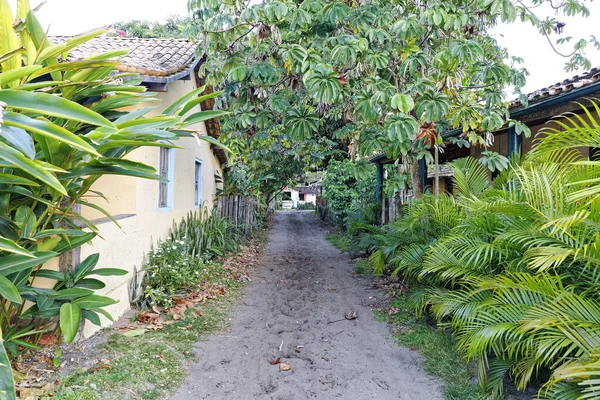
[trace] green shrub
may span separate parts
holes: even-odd
[[[359,174],[356,165],[349,160],[341,161],[332,160],[329,164],[326,175],[323,181],[322,195],[327,201],[328,212],[331,213],[334,223],[344,226],[346,217],[351,213],[355,212],[375,202],[375,166],[368,165],[365,173],[364,165]]]
[[[199,256],[205,259],[211,259],[217,256],[221,256],[228,251],[237,251],[240,238],[235,227],[230,224],[226,219],[219,216],[215,207],[211,211],[208,207],[204,207],[200,210],[195,210],[191,211],[178,223],[173,222],[172,226],[169,233],[169,240],[176,243],[183,241],[185,244],[187,253],[193,256]]]
[[[307,202],[303,203],[298,203],[297,209],[300,210],[313,210],[315,209],[315,205],[311,202]]]
[[[210,211],[206,208],[192,211],[178,223],[174,222],[167,239],[158,243],[156,247],[151,249],[147,256],[142,270],[139,285],[136,281],[137,273],[131,286],[131,302],[140,307],[157,305],[166,307],[173,306],[173,298],[183,296],[186,292],[203,284],[212,283],[225,273],[219,262],[214,259],[230,251],[238,250],[240,237],[226,220],[216,215],[216,210]]]
[[[369,251],[371,267],[375,273],[389,272],[400,275],[411,286],[405,302],[420,316],[426,314],[435,318],[440,326],[452,328],[458,351],[478,365],[479,381],[491,399],[503,399],[505,379],[510,376],[518,390],[524,390],[532,383],[542,384],[539,398],[568,400],[600,398],[600,381],[594,378],[600,375],[600,231],[600,162],[585,159],[578,149],[596,147],[600,142],[599,125],[567,118],[560,129],[546,129],[533,151],[522,160],[512,159],[510,167],[490,183],[488,171],[475,159],[469,158],[453,161],[454,185],[458,196],[426,196],[411,203],[400,218],[384,227],[371,225],[366,217],[348,221],[348,231],[352,236],[352,247]],[[591,113],[584,109],[591,120]]]
[[[212,283],[216,277],[223,272],[219,263],[202,257],[190,254],[190,242],[174,240],[172,239],[160,244],[149,252],[147,256],[147,262],[144,268],[147,278],[147,285],[145,289],[144,297],[147,305],[156,305],[168,307],[173,305],[173,297],[183,296],[188,291],[197,287],[202,283]]]

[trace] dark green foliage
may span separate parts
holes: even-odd
[[[591,124],[578,117],[566,116],[559,130],[549,128],[530,154],[521,160],[512,159],[508,170],[501,174],[493,186],[483,165],[472,159],[453,162],[457,198],[425,196],[405,209],[402,217],[384,227],[374,226],[362,220],[349,220],[348,233],[352,235],[353,247],[371,253],[370,262],[374,273],[388,272],[400,275],[410,287],[405,303],[418,314],[433,317],[441,327],[451,328],[460,353],[477,364],[480,383],[490,398],[499,399],[503,397],[505,377],[510,377],[517,389],[524,390],[532,383],[541,384],[540,398],[567,400],[600,398],[600,387],[596,378],[600,373],[600,297],[598,289],[600,278],[600,202],[598,181],[600,162],[586,160],[577,149],[600,142],[600,125],[591,117]]]
[[[113,29],[118,33],[126,37],[137,38],[177,38],[184,39],[188,37],[185,31],[190,22],[188,18],[175,15],[169,15],[166,19],[165,23],[152,22],[148,21],[136,20],[125,22],[120,22],[113,25]]]
[[[330,162],[324,181],[323,179],[322,195],[327,201],[328,207],[332,214],[333,219],[336,224],[344,225],[346,217],[351,213],[356,212],[375,202],[375,167],[372,165],[369,172],[362,175],[356,176],[355,164],[349,161],[336,161],[334,160]]]

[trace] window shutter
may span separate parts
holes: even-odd
[[[160,148],[159,167],[159,175],[167,180],[169,176],[169,148]],[[163,208],[168,206],[168,182],[164,182],[160,181],[159,184],[159,207]]]

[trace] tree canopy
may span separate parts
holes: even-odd
[[[349,145],[351,158],[356,159],[382,151],[412,167],[415,186],[416,160],[423,158],[432,161],[431,148],[442,143],[441,133],[456,128],[462,129],[461,144],[488,148],[493,138],[492,132],[507,124],[515,127],[519,134],[529,135],[528,127],[510,119],[505,93],[511,90],[525,103],[527,98],[520,93],[527,75],[520,58],[511,56],[489,33],[489,29],[499,23],[511,23],[519,20],[533,24],[552,43],[557,38],[559,45],[574,43],[565,67],[570,70],[590,66],[583,54],[588,42],[559,35],[565,18],[590,14],[583,0],[568,0],[558,4],[543,0],[460,0],[447,1],[433,0],[408,1],[268,0],[259,3],[243,1],[198,0],[189,4],[193,17],[191,31],[207,56],[201,72],[209,82],[223,90],[219,106],[234,113],[222,126],[227,139],[243,142],[251,159],[257,145],[262,153],[270,144],[297,157],[311,159],[338,141]],[[494,167],[504,165],[500,156],[490,154]],[[562,16],[542,18],[549,10],[557,10],[552,14]],[[593,36],[589,42],[598,45]]]
[[[153,22],[141,20],[136,20],[116,23],[113,27],[116,33],[125,37],[146,38],[186,38],[187,34],[185,30],[189,22],[188,18],[175,15],[169,15],[166,19],[165,23]]]

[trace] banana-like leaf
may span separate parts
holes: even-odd
[[[34,119],[22,114],[14,113],[6,113],[5,118],[5,122],[6,126],[11,126],[36,133],[40,135],[48,137],[52,139],[66,144],[72,147],[93,155],[100,156],[100,154],[93,147],[80,137],[61,127],[48,121],[40,119]]]
[[[10,83],[20,80],[31,75],[43,67],[40,65],[33,65],[31,66],[23,67],[12,70],[9,70],[0,74],[0,87],[6,87]]]
[[[74,276],[75,280],[82,278],[89,274],[96,266],[99,260],[99,255],[100,254],[96,253],[89,256],[78,265],[75,271]]]
[[[89,275],[108,276],[123,276],[128,274],[128,271],[127,271],[123,269],[113,268],[99,268],[101,269],[96,269],[90,272]]]
[[[27,186],[32,186],[37,187],[40,185],[36,182],[31,180],[17,175],[5,173],[0,173],[0,184],[12,185]]]
[[[221,91],[217,91],[219,92],[215,92],[202,96],[200,96],[192,100],[185,104],[185,105],[177,114],[181,116],[183,116],[193,108],[196,106],[209,99],[217,97],[223,92]]]
[[[69,39],[63,43],[55,45],[52,45],[44,49],[38,56],[36,62],[41,63],[49,59],[54,59],[66,52],[90,40],[107,32],[106,28],[101,29],[95,30],[85,34],[74,37]]]
[[[1,54],[0,55],[0,64],[10,59],[16,55],[19,55],[25,50],[21,47],[7,53]]]
[[[8,0],[0,0],[0,55],[9,54],[13,54],[1,63],[2,71],[7,71],[16,69],[22,66],[21,65],[20,52],[13,52],[22,47],[13,26],[13,15]]]
[[[14,254],[17,254],[28,257],[35,257],[31,253],[24,248],[20,246],[12,240],[0,236],[0,250],[3,251]]]
[[[14,379],[11,365],[4,344],[4,340],[0,337],[0,397],[4,400],[16,400],[16,396],[14,384]],[[6,0],[0,0],[1,2]]]
[[[38,92],[30,92],[11,89],[0,91],[0,101],[7,103],[9,108],[43,114],[90,124],[95,126],[114,127],[112,123],[104,117],[93,111],[76,103],[54,95]]]
[[[76,304],[72,303],[64,303],[60,308],[60,327],[63,334],[66,344],[71,343],[74,339],[76,335],[80,325],[81,315],[81,311],[80,307]]]
[[[102,61],[82,60],[84,61],[64,62],[47,66],[40,69],[34,73],[28,78],[31,80],[44,75],[60,71],[68,71],[81,69],[86,68],[92,68],[109,67],[113,68],[120,63],[116,61]]]
[[[171,116],[176,115],[181,108],[187,103],[195,97],[204,92],[206,86],[202,86],[198,88],[189,92],[174,102],[168,107],[163,111],[163,115]]]
[[[21,304],[23,300],[20,295],[18,290],[10,280],[5,277],[0,275],[0,297],[14,303]]]
[[[31,66],[34,64],[37,53],[37,49],[33,40],[28,30],[23,28],[19,33],[21,43],[25,49],[25,57],[26,65]],[[17,5],[17,9],[16,16],[18,20],[25,21],[28,15],[31,11],[29,0],[18,0]]]
[[[229,114],[229,111],[215,110],[209,111],[202,111],[192,114],[181,123],[181,126],[187,126],[195,124],[215,118],[218,118]]]
[[[42,230],[31,236],[32,239],[38,240],[44,238],[58,235],[79,236],[85,236],[86,232],[79,230],[57,229],[49,229],[45,230]]]
[[[23,129],[19,127],[12,126],[8,123],[6,123],[2,130],[2,135],[6,140],[9,143],[14,147],[26,155],[32,160],[35,158],[35,150],[33,140],[30,135]],[[9,118],[9,115],[4,118]]]
[[[65,195],[67,194],[66,190],[57,179],[56,176],[50,173],[36,162],[31,160],[18,151],[9,146],[4,143],[0,142],[0,158],[8,162],[13,166],[24,171],[48,185],[59,192]]]
[[[78,305],[83,309],[96,309],[101,307],[105,307],[117,303],[114,299],[108,297],[96,295],[91,295],[74,300],[74,304]]]
[[[0,257],[0,275],[6,276],[13,273],[16,273],[25,269],[38,266],[54,258],[58,255],[56,252],[42,251],[32,253],[34,257],[19,255],[11,255]]]

